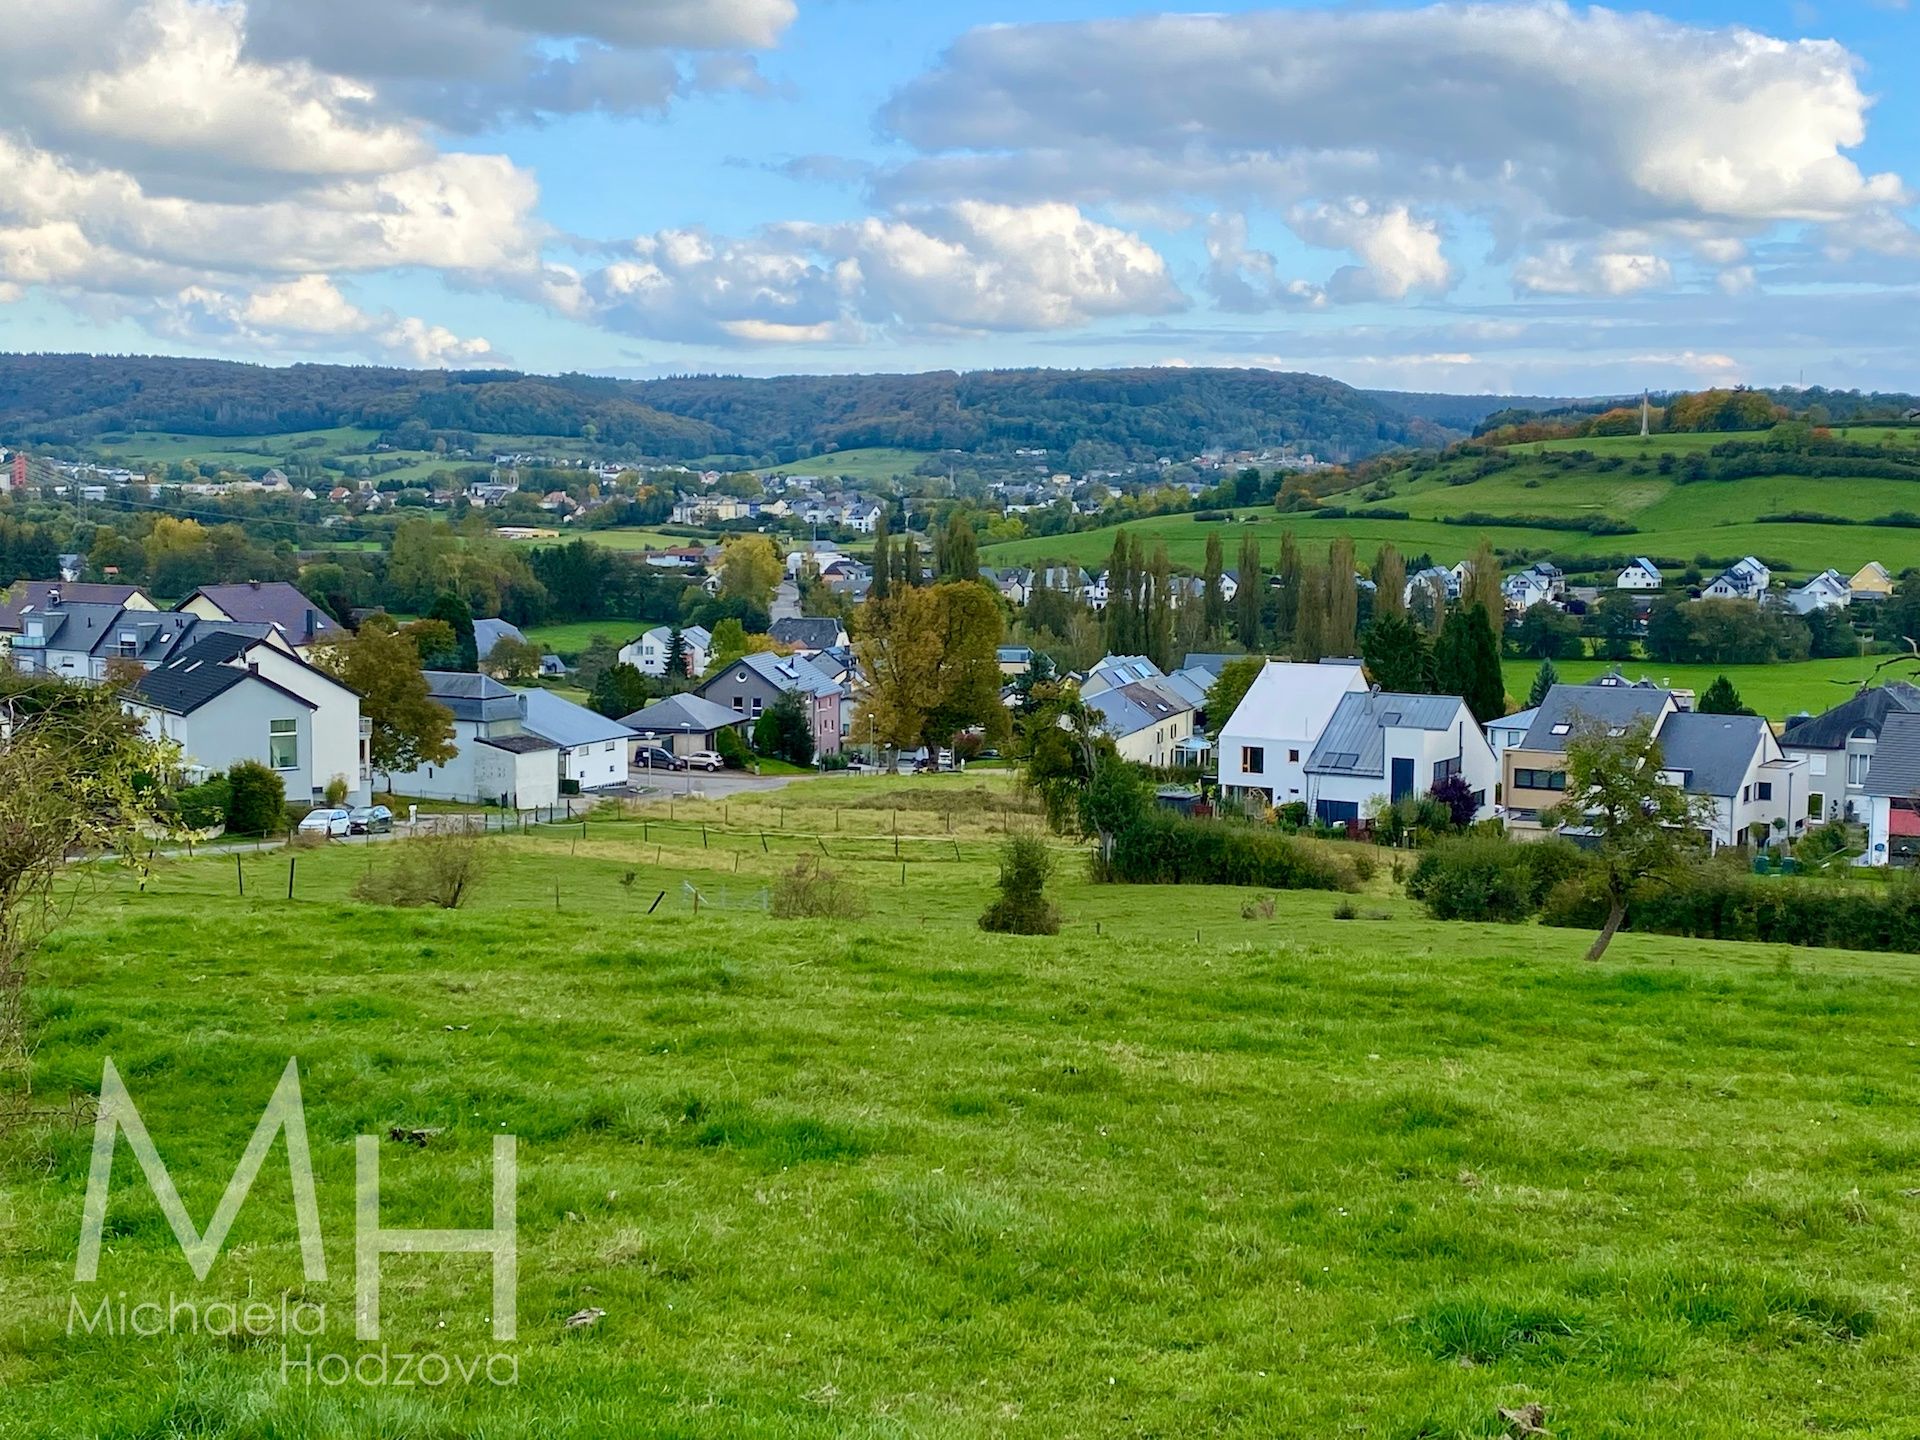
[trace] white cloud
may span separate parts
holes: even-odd
[[[1320,308],[1327,303],[1325,288],[1300,279],[1281,279],[1275,255],[1250,246],[1247,220],[1243,215],[1215,215],[1210,217],[1205,243],[1208,261],[1203,283],[1220,309],[1241,313],[1252,313],[1275,308]]]
[[[1438,224],[1412,215],[1405,205],[1378,207],[1356,197],[1341,203],[1294,207],[1288,220],[1300,238],[1316,246],[1349,250],[1359,257],[1362,265],[1342,268],[1328,281],[1327,292],[1336,300],[1402,300],[1415,291],[1444,294],[1454,283],[1453,269],[1442,253]]]
[[[1514,266],[1515,287],[1524,292],[1547,295],[1595,294],[1621,296],[1653,288],[1663,288],[1672,283],[1672,267],[1666,259],[1654,253],[1606,249],[1590,249],[1569,244],[1554,244]]]
[[[874,332],[1039,331],[1067,328],[1109,316],[1165,313],[1185,303],[1160,254],[1134,234],[1092,221],[1071,206],[966,203],[845,223],[776,225],[748,238],[715,237],[703,231],[665,231],[637,239],[630,254],[556,290],[557,306],[624,331],[658,338],[767,344],[856,340]]]
[[[444,327],[390,312],[370,313],[353,304],[329,279],[313,274],[238,294],[195,285],[136,314],[160,334],[197,343],[212,342],[270,353],[292,350],[334,351],[346,345],[395,363],[418,366],[464,365],[492,358],[492,346],[483,338],[463,339]]]

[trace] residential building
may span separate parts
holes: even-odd
[[[1852,576],[1849,583],[1855,601],[1878,601],[1891,598],[1896,588],[1896,582],[1886,567],[1877,561],[1869,562]]]
[[[628,763],[633,734],[625,725],[543,689],[527,688],[514,691],[519,698],[526,732],[552,742],[559,750],[559,780],[562,791],[595,791],[624,785],[628,778]]]
[[[495,645],[502,639],[510,639],[522,645],[527,643],[525,635],[515,626],[499,618],[474,619],[476,653],[479,660],[484,661],[489,657]]]
[[[1395,801],[1412,794],[1422,794],[1454,774],[1464,778],[1478,806],[1476,817],[1490,810],[1500,776],[1497,759],[1469,708],[1460,697],[1402,694],[1368,689],[1344,693],[1304,765],[1307,801],[1315,818],[1330,824],[1356,823],[1365,818],[1376,796]]]
[[[1537,708],[1522,711],[1491,721],[1484,727],[1489,746],[1497,760],[1503,758],[1506,751],[1521,745],[1537,713]]]
[[[545,809],[557,803],[559,792],[558,744],[528,731],[518,693],[488,676],[459,672],[427,671],[429,697],[452,712],[456,753],[451,760],[392,774],[390,787],[396,794],[490,804],[521,810]]]
[[[1733,599],[1757,601],[1765,597],[1771,585],[1771,570],[1754,556],[1747,556],[1730,567],[1703,589],[1701,599]]]
[[[1004,676],[1015,677],[1027,674],[1032,668],[1034,652],[1030,647],[1018,646],[998,646],[996,657],[999,670]]]
[[[620,723],[632,732],[635,744],[658,744],[681,758],[695,752],[715,750],[721,731],[731,729],[738,733],[751,723],[747,716],[695,694],[682,694],[664,698],[622,718]]]
[[[1818,716],[1801,715],[1788,722],[1780,739],[1784,754],[1806,760],[1808,768],[1808,814],[1813,820],[1867,818],[1867,784],[1884,728],[1892,715],[1920,712],[1920,687],[1898,680],[1880,687],[1865,688]]]
[[[1507,577],[1502,584],[1502,592],[1508,609],[1522,614],[1536,605],[1550,602],[1554,594],[1551,580],[1533,569],[1528,569]]]
[[[56,605],[22,612],[22,631],[12,639],[13,661],[22,672],[50,674],[77,681],[96,682],[104,680],[114,666],[150,669],[167,661],[198,640],[216,634],[235,633],[258,639],[273,637],[281,648],[291,653],[291,647],[273,626],[204,620],[191,614],[122,608],[114,605],[70,604],[62,600]]]
[[[1620,571],[1616,579],[1616,589],[1631,591],[1652,591],[1660,589],[1664,582],[1662,572],[1648,557],[1638,557]]]
[[[843,742],[842,687],[803,657],[762,653],[745,656],[727,665],[694,692],[751,720],[757,720],[764,709],[789,692],[798,694],[807,708],[817,756],[839,752]]]
[[[1174,699],[1161,687],[1131,681],[1111,686],[1083,699],[1089,713],[1097,717],[1101,728],[1111,737],[1121,758],[1162,768],[1176,762],[1175,749],[1194,732],[1195,709]]]
[[[1786,597],[1788,606],[1797,614],[1805,615],[1816,609],[1843,609],[1852,603],[1853,593],[1849,578],[1830,568],[1813,577],[1800,586],[1790,590]]]
[[[340,636],[342,627],[292,585],[284,582],[250,582],[201,586],[175,609],[210,620],[272,625],[282,633],[295,650],[305,655],[318,643]]]
[[[1680,707],[1671,691],[1634,684],[1598,685],[1559,685],[1552,686],[1520,743],[1506,748],[1501,757],[1502,774],[1501,795],[1508,830],[1521,837],[1538,837],[1548,829],[1542,814],[1565,800],[1567,739],[1584,723],[1601,725],[1615,734],[1644,719],[1656,730]]]
[[[1878,866],[1912,867],[1920,857],[1920,712],[1902,711],[1888,714],[1881,732],[1875,760],[1865,786],[1865,803],[1868,834],[1867,864]]]
[[[1427,567],[1408,576],[1404,592],[1404,604],[1413,605],[1417,596],[1456,601],[1461,593],[1461,571],[1465,563],[1453,569],[1436,566]]]
[[[849,638],[842,622],[836,618],[794,616],[773,620],[768,635],[775,645],[791,649],[796,654],[804,657],[849,644]]]
[[[621,648],[619,652],[620,661],[632,665],[646,675],[659,676],[666,674],[672,634],[671,627],[661,626],[651,630]],[[704,672],[710,660],[712,641],[711,633],[703,626],[687,626],[682,631],[682,646],[685,656],[687,675],[698,676]]]
[[[1275,807],[1306,800],[1305,763],[1346,694],[1365,692],[1369,686],[1361,665],[1349,662],[1300,663],[1268,661],[1230,717],[1216,721],[1220,784],[1225,791],[1263,794]]]
[[[1797,837],[1806,827],[1808,762],[1787,758],[1767,721],[1757,716],[1706,714],[1681,710],[1668,715],[1657,733],[1665,775],[1691,794],[1709,800],[1713,807],[1708,833],[1712,848],[1746,846],[1758,831],[1760,845]]]
[[[18,634],[22,630],[24,614],[62,605],[107,605],[125,609],[157,612],[159,607],[138,587],[130,585],[78,582],[63,580],[23,580],[0,592],[0,632]]]

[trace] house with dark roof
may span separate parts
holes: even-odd
[[[201,586],[175,609],[210,620],[273,625],[303,656],[316,644],[340,635],[342,628],[315,603],[287,582],[247,582]]]
[[[784,694],[797,693],[808,711],[817,755],[837,753],[843,745],[842,686],[802,656],[785,656],[764,652],[732,660],[693,692],[753,721]]]
[[[1866,859],[1870,865],[1909,868],[1920,862],[1920,712],[1902,710],[1887,714],[1879,735],[1875,757],[1863,788],[1869,839]]]
[[[63,580],[22,580],[0,592],[0,632],[17,635],[23,629],[24,614],[66,604],[95,604],[153,612],[159,608],[138,586],[104,583],[70,582]]]
[[[715,749],[720,732],[729,728],[739,732],[751,723],[748,717],[728,707],[691,693],[666,697],[622,718],[620,723],[633,732],[639,743],[660,745],[679,757]]]
[[[1601,726],[1613,733],[1623,733],[1636,722],[1647,721],[1657,730],[1680,706],[1671,691],[1623,682],[1618,684],[1555,685],[1549,692],[1520,743],[1509,747],[1502,753],[1502,797],[1507,828],[1517,836],[1531,839],[1547,832],[1542,813],[1563,803],[1566,789],[1565,756],[1568,740],[1584,723]]]
[[[788,648],[802,657],[849,644],[847,633],[841,621],[832,617],[790,616],[773,621],[768,635],[776,645]]]
[[[102,682],[115,666],[149,668],[164,664],[196,641],[216,634],[236,634],[259,640],[273,634],[270,627],[203,620],[195,615],[105,604],[69,602],[62,596],[43,608],[27,608],[21,615],[22,631],[11,639],[15,665],[25,673],[41,673],[84,682]]]
[[[1837,818],[1860,819],[1866,816],[1867,784],[1883,729],[1891,715],[1920,712],[1920,688],[1903,680],[1863,689],[1818,716],[1801,715],[1788,722],[1780,739],[1783,750],[1789,756],[1808,762],[1809,810],[1816,820]]]
[[[1677,711],[1668,717],[1658,733],[1665,775],[1687,791],[1712,803],[1709,839],[1713,847],[1746,845],[1758,834],[1763,845],[1776,837],[1790,839],[1804,831],[1808,814],[1806,761],[1787,758],[1769,724],[1760,717]]]
[[[1113,739],[1117,751],[1123,759],[1159,767],[1177,763],[1175,752],[1194,732],[1195,709],[1162,686],[1138,680],[1122,679],[1089,695],[1082,693],[1082,700],[1090,715],[1096,717],[1100,728]]]
[[[1306,800],[1316,818],[1332,825],[1362,821],[1376,797],[1397,801],[1408,795],[1423,794],[1455,774],[1465,780],[1477,803],[1476,818],[1490,812],[1500,773],[1495,755],[1469,707],[1460,697],[1404,694],[1370,690],[1344,693],[1305,763]]]
[[[543,809],[558,803],[561,745],[530,730],[521,694],[488,676],[462,672],[426,671],[429,697],[451,713],[456,751],[452,760],[421,765],[412,771],[393,773],[389,787],[398,795],[489,804],[521,810]]]
[[[510,639],[522,645],[527,643],[525,635],[515,626],[503,619],[495,618],[476,618],[474,624],[476,655],[478,660],[483,661],[487,659],[495,646],[503,639]]]

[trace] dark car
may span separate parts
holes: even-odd
[[[391,833],[393,826],[393,812],[385,805],[374,805],[354,808],[349,815],[350,834],[380,834]]]
[[[661,747],[643,745],[636,748],[632,761],[633,768],[647,769],[682,770],[688,768],[686,760]]]

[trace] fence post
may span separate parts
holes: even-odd
[[[239,895],[243,898],[245,893],[244,884],[244,873],[240,852],[235,852],[236,874]]]
[[[707,829],[703,820],[701,827],[703,846],[703,850],[708,847]]]
[[[657,896],[655,901],[650,906],[647,914],[651,915],[664,898],[667,892],[663,889]]]
[[[288,900],[293,901],[295,890],[295,869],[298,857],[290,855],[289,862]]]
[[[760,836],[763,847],[763,853],[768,853],[768,845],[767,838],[764,831],[760,831]]]
[[[906,865],[903,863],[901,867],[901,884],[903,888],[906,883]]]

